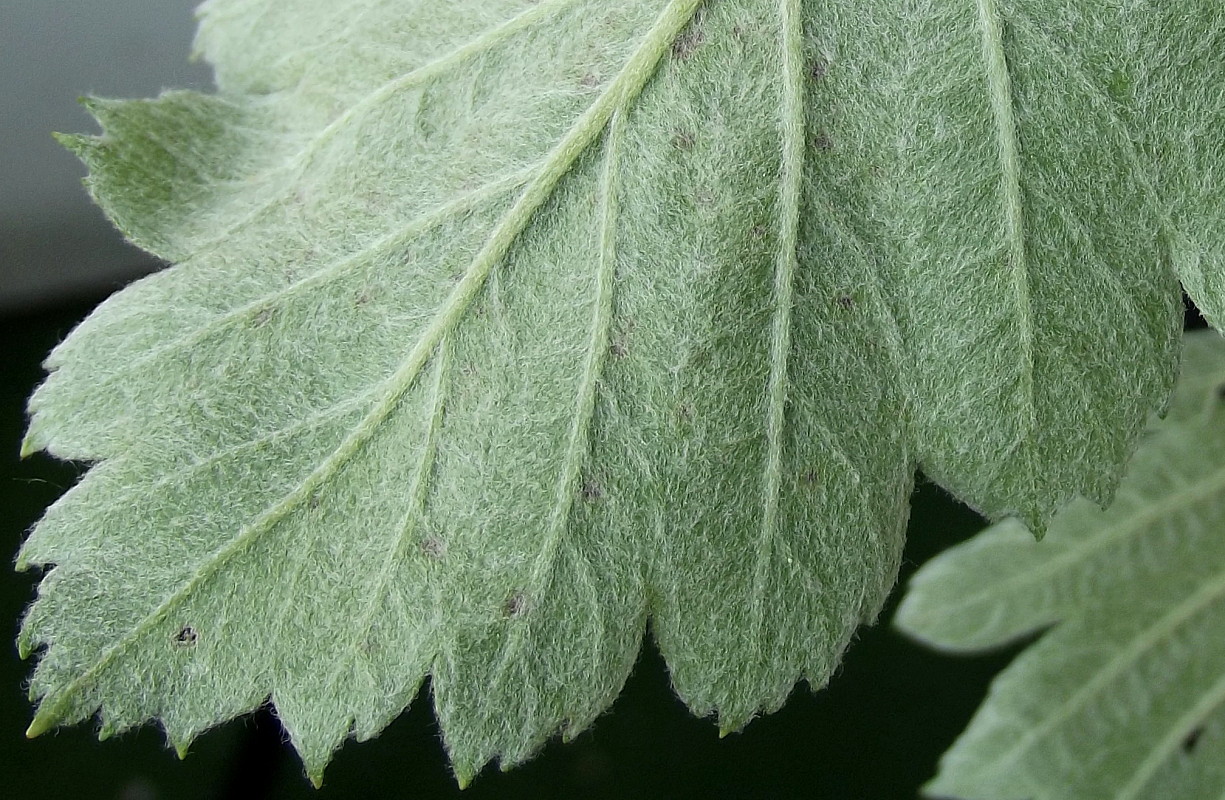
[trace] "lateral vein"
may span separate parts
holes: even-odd
[[[988,601],[993,597],[1006,596],[1029,585],[1052,585],[1055,576],[1063,569],[1074,567],[1110,545],[1142,532],[1148,526],[1165,520],[1179,512],[1194,508],[1197,504],[1211,500],[1225,487],[1225,467],[1202,477],[1183,489],[1157,502],[1147,502],[1142,513],[1121,522],[1104,525],[1098,536],[1091,537],[1042,564],[1039,568],[1016,574],[1003,581],[996,582],[982,591],[962,597],[961,604],[964,609]]]
[[[1061,65],[1068,75],[1079,83],[1084,94],[1090,98],[1096,108],[1110,120],[1109,131],[1118,132],[1119,144],[1143,191],[1144,197],[1152,212],[1171,237],[1181,242],[1187,239],[1173,220],[1157,188],[1156,181],[1149,168],[1145,166],[1137,145],[1128,133],[1128,127],[1103,90],[1094,84],[1084,66],[1068,56],[1052,39],[1050,34],[1026,15],[1018,14],[1016,19],[1045,50],[1050,57]]]
[[[1170,725],[1165,736],[1140,763],[1130,779],[1115,796],[1114,800],[1131,800],[1138,797],[1147,784],[1169,758],[1178,751],[1186,739],[1187,733],[1225,703],[1225,673],[1201,696],[1199,701]]]
[[[537,5],[484,32],[476,38],[411,71],[394,77],[365,95],[347,108],[317,134],[309,139],[301,150],[289,155],[283,163],[262,173],[268,176],[296,171],[300,174],[324,145],[367,109],[405,89],[421,85],[445,72],[453,66],[501,43],[558,9],[574,4],[578,0],[544,0]],[[277,203],[294,188],[292,180],[285,192],[275,192],[269,200],[256,206],[215,236],[199,245],[202,252],[231,239],[234,234]]]
[[[413,218],[376,241],[318,271],[305,275],[295,282],[227,311],[179,337],[171,339],[128,363],[123,370],[113,372],[101,385],[128,380],[128,372],[163,356],[196,347],[212,335],[232,325],[247,321],[265,309],[310,290],[324,286],[359,267],[369,259],[390,252],[450,218],[476,210],[485,203],[502,197],[527,184],[539,167],[534,165],[490,181],[455,197],[442,206]]]
[[[528,580],[528,604],[538,603],[550,584],[558,553],[578,493],[583,463],[590,446],[590,430],[594,417],[598,384],[606,363],[610,342],[616,261],[616,226],[618,210],[616,186],[620,139],[624,124],[624,111],[619,109],[609,124],[604,165],[600,182],[598,203],[600,216],[599,253],[596,260],[595,293],[587,352],[575,402],[573,418],[563,463],[556,483],[554,500],[543,543]],[[523,646],[524,627],[519,625],[509,631],[493,681],[493,685],[499,685],[511,663]]]
[[[376,581],[354,630],[354,634],[345,651],[345,657],[336,664],[325,681],[326,693],[331,697],[331,691],[345,670],[353,661],[360,649],[363,640],[371,631],[376,613],[383,607],[383,601],[397,568],[403,561],[413,540],[412,534],[421,518],[430,489],[430,480],[436,457],[446,406],[446,373],[449,367],[450,350],[447,337],[439,343],[435,356],[435,362],[427,407],[430,413],[417,465],[409,491],[409,507],[399,526],[399,532],[389,554],[382,564]]]
[[[1038,428],[1034,379],[1034,324],[1028,268],[1024,209],[1021,186],[1021,159],[1014,105],[1014,92],[1004,48],[1003,22],[996,0],[977,0],[982,36],[982,48],[991,110],[994,117],[1001,171],[1002,202],[1011,291],[1018,305],[1016,317],[1018,329],[1019,355],[1023,362],[1021,379],[1023,392],[1028,408],[1024,436],[1033,434]]]
[[[1100,669],[1058,708],[1056,712],[1032,725],[996,761],[1000,763],[1013,761],[1062,722],[1072,717],[1076,710],[1105,689],[1112,680],[1128,672],[1131,667],[1162,640],[1172,635],[1202,612],[1225,599],[1225,571],[1204,584],[1184,601],[1143,629],[1123,648],[1101,665]]]
[[[795,277],[797,269],[800,209],[806,149],[806,118],[804,101],[802,23],[800,0],[779,0],[783,75],[781,133],[782,149],[778,217],[780,228],[773,289],[774,312],[770,343],[770,373],[768,386],[766,430],[767,450],[763,473],[763,511],[752,584],[752,638],[759,638],[764,624],[766,586],[777,535],[782,476],[787,401],[789,390],[789,366]]]

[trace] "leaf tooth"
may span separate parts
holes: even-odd
[[[108,121],[108,115],[120,108],[132,102],[148,102],[146,101],[128,101],[118,100],[91,95],[83,95],[78,98],[78,103],[87,111],[101,124],[105,125]]]
[[[59,722],[58,716],[49,710],[45,710],[45,704],[39,708],[39,709],[31,723],[27,729],[25,734],[28,739],[34,739],[44,734],[57,726]]]
[[[19,634],[17,641],[17,645],[19,657],[23,660],[27,660],[36,648],[32,640],[32,636],[24,628]]]
[[[470,787],[479,770],[466,763],[461,764],[452,755],[452,764],[455,777],[458,787],[462,791]]]
[[[55,132],[51,135],[59,144],[82,160],[88,162],[93,157],[98,146],[98,137],[84,134],[68,134]]]
[[[177,721],[169,720],[164,717],[159,720],[163,730],[167,744],[172,748],[180,761],[186,760],[189,754],[191,746],[202,731],[207,727],[202,725],[181,719]]]
[[[313,786],[317,789],[321,788],[324,782],[326,769],[329,765],[335,751],[343,741],[344,737],[340,736],[333,742],[324,747],[306,749],[298,739],[290,737],[295,749],[302,761],[306,776]]]
[[[120,728],[112,721],[108,720],[103,722],[97,733],[97,738],[99,742],[104,742],[114,737],[120,732]],[[180,756],[181,761],[185,755],[184,751]]]
[[[1022,525],[1031,533],[1035,540],[1040,541],[1044,539],[1049,528],[1050,513],[1044,513],[1035,506],[1029,509],[1027,513],[1023,514],[1019,520]]]
[[[270,702],[276,710],[281,726],[302,763],[307,777],[316,788],[320,788],[324,782],[325,772],[335,753],[354,732],[354,715],[348,711],[337,717],[332,717],[325,721],[314,721],[303,724],[301,707],[295,710],[281,697],[273,695]]]
[[[744,709],[731,711],[721,710],[718,716],[718,735],[721,740],[733,734],[741,732],[757,715],[757,709],[751,710]]]
[[[47,448],[47,442],[37,429],[31,426],[22,441],[19,453],[20,458],[25,459]],[[19,571],[23,568],[19,567]]]

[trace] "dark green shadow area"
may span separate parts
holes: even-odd
[[[907,641],[888,627],[898,593],[876,627],[864,628],[830,687],[816,695],[801,686],[781,712],[754,722],[743,732],[720,741],[713,723],[692,718],[670,691],[665,666],[649,644],[615,708],[572,744],[553,743],[533,762],[504,774],[488,768],[467,791],[459,793],[445,763],[436,723],[424,697],[374,742],[346,744],[328,770],[322,791],[312,790],[268,709],[200,737],[183,763],[166,747],[160,731],[150,727],[99,744],[89,724],[61,730],[29,742],[23,735],[33,713],[24,691],[30,665],[19,660],[13,643],[22,609],[32,598],[37,575],[13,573],[10,565],[25,532],[54,499],[77,480],[83,468],[38,456],[22,462],[17,457],[26,397],[41,378],[40,360],[90,308],[82,305],[3,318],[0,328],[0,504],[4,509],[0,538],[9,567],[0,573],[0,767],[11,785],[45,798],[112,798],[127,800],[214,798],[447,798],[517,800],[557,798],[667,800],[909,799],[934,772],[937,759],[967,723],[995,673],[1006,665],[1020,647],[979,659],[941,657]],[[921,483],[916,495],[902,580],[931,555],[976,533],[983,521],[930,484]]]

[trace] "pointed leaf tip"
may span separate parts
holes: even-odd
[[[91,95],[82,95],[76,100],[80,105],[96,117],[100,111],[103,112],[123,103],[125,101]]]
[[[34,739],[44,734],[56,726],[55,718],[51,715],[40,712],[35,715],[25,734],[28,739]]]
[[[69,134],[57,132],[53,132],[51,135],[56,142],[80,159],[85,159],[88,155],[94,144],[96,137],[88,135],[78,134]]]
[[[321,758],[317,756],[304,759],[305,774],[312,786],[317,790],[322,788],[327,767],[330,762],[333,753],[329,752],[327,755]]]
[[[19,457],[23,459],[27,458],[40,451],[42,447],[36,440],[32,432],[26,435],[22,441],[19,453]],[[57,134],[56,138],[67,147],[68,145],[64,143],[64,138]]]
[[[1046,519],[1040,517],[1032,519],[1024,518],[1020,518],[1016,521],[1029,532],[1035,541],[1041,541],[1045,538],[1049,528],[1049,524]]]

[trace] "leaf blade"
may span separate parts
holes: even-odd
[[[779,706],[800,679],[823,686],[859,623],[873,619],[897,573],[914,458],[990,514],[1020,509],[1039,519],[1078,487],[1105,496],[1142,416],[1163,401],[1177,304],[1170,270],[1146,235],[1167,222],[1153,199],[1090,225],[1095,183],[1054,184],[1056,140],[1029,147],[1026,136],[1068,101],[1050,95],[1051,79],[1013,57],[1019,3],[917,11],[850,0],[813,9],[795,0],[677,0],[426,3],[213,0],[205,5],[199,49],[217,64],[219,98],[173,93],[151,102],[95,104],[106,133],[80,144],[99,201],[133,239],[179,263],[109,300],[51,356],[24,448],[101,462],[31,535],[18,564],[55,564],[23,626],[22,652],[49,643],[31,686],[46,716],[77,720],[100,709],[106,733],[157,717],[180,751],[203,729],[272,699],[313,781],[346,736],[372,737],[412,699],[427,674],[460,782],[493,759],[516,764],[557,730],[572,736],[608,706],[626,677],[648,619],[683,699],[730,731]],[[1114,192],[1141,171],[1114,130],[1073,167],[1089,176],[1124,162]],[[1060,343],[1070,332],[1104,346],[1087,382]],[[1079,324],[1067,298],[1100,284],[1099,322]],[[909,126],[934,125],[953,109],[935,144],[891,141]],[[966,274],[988,295],[981,320],[961,307]],[[964,135],[975,155],[968,173],[942,150]],[[1109,116],[1097,109],[1084,137],[1091,144]],[[932,57],[920,71],[901,40]],[[1095,270],[1068,273],[1086,253]],[[947,169],[930,192],[927,170]]]
[[[409,702],[428,673],[456,772],[465,781],[491,759],[519,762],[556,730],[579,731],[610,703],[631,666],[649,613],[687,701],[733,728],[780,704],[800,677],[824,684],[859,620],[874,614],[897,571],[910,467],[893,379],[870,355],[880,307],[851,321],[828,298],[851,278],[798,274],[798,250],[833,244],[801,211],[816,173],[806,160],[799,8],[794,2],[710,9],[681,32],[701,3],[677,0],[602,12],[622,26],[636,13],[655,25],[633,35],[612,78],[595,75],[562,38],[556,69],[586,99],[553,144],[529,158],[473,156],[494,168],[446,180],[450,192],[408,199],[407,223],[366,205],[352,234],[311,242],[312,186],[338,180],[331,147],[349,143],[392,90],[361,93],[329,122],[269,122],[268,153],[239,159],[257,188],[243,198],[188,171],[181,192],[170,178],[213,101],[186,94],[106,107],[114,126],[93,146],[96,191],[114,216],[140,220],[145,240],[184,260],[107,303],[48,361],[54,372],[35,398],[28,446],[103,461],[29,538],[22,565],[56,563],[22,629],[23,650],[52,642],[31,687],[42,700],[37,725],[80,719],[100,708],[106,732],[157,717],[181,752],[200,731],[271,698],[313,781],[346,736],[371,737]],[[789,379],[821,379],[833,366],[866,379],[855,408],[880,414],[882,438],[846,408],[827,418],[809,400],[796,407]],[[447,136],[429,115],[428,63],[396,81],[420,127]],[[223,100],[251,120],[274,120],[307,101],[266,85],[271,101]],[[540,54],[534,34],[511,18],[515,34],[461,52]],[[64,626],[105,573],[107,622]],[[666,220],[671,247],[659,248],[658,181],[667,179],[686,211]],[[172,191],[135,192],[146,176],[130,168],[150,146]],[[738,58],[752,79],[704,98],[715,69]],[[387,274],[406,266],[417,301],[398,310]],[[712,606],[702,581],[715,562],[734,590]],[[135,553],[160,529],[182,533],[144,564]],[[734,648],[720,642],[721,618],[745,621]],[[345,356],[314,362],[340,329]],[[744,469],[723,476],[710,467],[739,452]],[[755,199],[716,191],[719,170]],[[784,151],[745,142],[746,121]],[[785,208],[780,229],[756,231],[773,207]],[[700,538],[662,542],[661,535],[698,526]],[[821,474],[816,512],[803,473]],[[777,64],[789,75],[781,90],[762,67]],[[756,558],[742,559],[729,544],[740,537]],[[554,2],[574,19],[589,6]],[[132,508],[146,509],[139,526],[122,520]],[[483,68],[444,54],[433,62]],[[717,324],[737,318],[740,340]],[[225,4],[211,5],[215,37]],[[573,254],[595,253],[595,273]],[[442,150],[422,157],[447,170]],[[744,155],[724,163],[720,146]],[[692,129],[675,128],[678,107]],[[167,202],[176,213],[147,215]],[[813,310],[797,321],[792,304]]]

